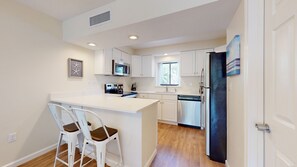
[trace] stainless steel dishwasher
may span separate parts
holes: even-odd
[[[178,95],[178,124],[184,125],[188,125],[197,127],[201,127],[201,98],[200,96],[182,95]]]

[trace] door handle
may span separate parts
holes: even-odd
[[[259,131],[261,131],[269,133],[271,132],[271,130],[268,124],[256,123],[255,126],[258,130]]]

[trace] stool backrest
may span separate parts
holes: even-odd
[[[64,125],[66,125],[70,123],[74,123],[77,127],[79,130],[80,128],[76,121],[76,119],[72,112],[67,109],[64,107],[58,104],[52,103],[48,103],[49,110],[55,121],[57,125],[60,130],[61,131],[65,132],[64,127]],[[63,118],[64,116],[64,120]]]
[[[73,112],[75,113],[77,119],[81,130],[84,136],[87,140],[92,140],[92,139],[88,125],[86,117],[86,113],[94,118],[96,118],[99,123],[104,130],[108,138],[110,137],[106,129],[106,128],[103,123],[99,116],[94,112],[90,110],[83,109],[77,108],[73,108]]]

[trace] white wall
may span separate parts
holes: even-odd
[[[245,57],[244,53],[245,39],[245,24],[244,1],[242,1],[233,18],[227,29],[227,43],[229,43],[233,38],[237,34],[241,36],[241,74],[236,76],[228,77],[227,82],[228,91],[227,92],[227,160],[230,167],[244,167],[245,148],[244,146],[245,138],[244,134],[245,130],[244,125],[245,125],[244,112],[244,79],[245,75],[244,66]]]
[[[50,114],[47,109],[48,96],[50,92],[74,91],[81,90],[85,91],[94,90],[98,91],[98,83],[101,78],[95,78],[93,74],[93,68],[94,54],[92,51],[85,49],[63,42],[62,37],[62,26],[60,22],[52,18],[32,10],[13,1],[7,0],[2,0],[0,3],[0,38],[0,54],[1,58],[0,63],[0,104],[1,108],[0,115],[0,166],[4,165],[56,143],[58,138],[58,131]],[[84,60],[84,77],[81,79],[71,79],[67,77],[67,58],[74,58]],[[13,143],[7,143],[7,135],[12,132],[17,132],[17,141]]]

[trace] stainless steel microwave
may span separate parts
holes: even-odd
[[[112,67],[113,73],[113,75],[120,76],[129,76],[130,74],[130,65],[125,63],[118,63],[113,60],[112,59],[113,69]]]

